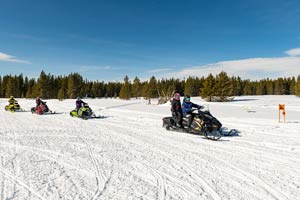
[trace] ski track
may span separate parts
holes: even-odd
[[[174,163],[175,163],[182,168],[195,179],[196,183],[200,183],[200,185],[199,186],[209,193],[214,200],[218,200],[221,199],[217,193],[210,187],[208,183],[203,180],[199,175],[193,172],[183,160],[180,161],[183,163],[181,163],[174,159],[170,156],[160,150],[155,148],[156,147],[151,147],[151,150],[154,151],[158,154],[160,154],[172,161]],[[142,142],[141,142],[137,139],[131,136],[127,135],[128,136],[123,138],[126,139],[130,141],[135,141],[136,144],[141,145],[144,143]],[[123,127],[123,132],[124,130],[127,127]],[[109,124],[112,126],[114,126],[115,125],[113,124]],[[115,132],[114,132],[115,134],[117,133]],[[162,182],[160,181],[159,181],[160,183]],[[119,126],[117,125],[116,125],[115,126]],[[123,134],[122,137],[124,136]]]
[[[96,177],[97,189],[94,196],[93,196],[92,200],[95,200],[101,196],[106,188],[109,181],[109,179],[106,180],[106,178],[104,175],[104,173],[99,164],[95,156],[95,154],[91,146],[86,138],[85,138],[82,140],[86,143],[89,153],[89,155],[93,163],[95,170]]]
[[[156,170],[154,168],[150,168],[150,171],[151,169],[154,175],[157,180],[157,183],[159,190],[157,197],[157,199],[164,200],[166,199],[166,195],[167,191],[166,186],[166,181],[164,177]]]
[[[0,169],[0,173],[4,174],[4,176],[5,176],[13,181],[17,183],[21,186],[28,190],[29,191],[37,197],[42,200],[47,200],[47,199],[43,197],[33,189],[28,186],[28,185],[18,178],[6,171],[5,169],[1,168]]]
[[[82,120],[69,117],[68,110],[72,109],[68,102],[59,102],[56,110],[63,114],[39,116],[24,112],[14,113],[0,111],[0,189],[0,199],[89,199],[93,200],[100,199],[206,199],[210,200],[231,199],[259,199],[292,200],[300,198],[300,160],[299,137],[300,123],[282,124],[277,124],[267,120],[258,120],[247,118],[220,118],[222,123],[229,128],[234,128],[240,131],[240,137],[224,137],[219,141],[204,140],[199,136],[163,130],[161,118],[166,115],[161,110],[169,110],[169,107],[149,106],[143,105],[139,102],[129,103],[125,101],[117,100],[112,104],[98,109],[101,115],[110,116],[102,119]],[[24,101],[25,106],[29,107],[30,101]],[[159,112],[149,110],[148,108],[158,109]],[[0,106],[4,105],[4,101],[0,99]],[[139,109],[132,111],[130,107]],[[49,100],[50,107],[54,107]],[[221,106],[217,103],[212,105]],[[96,100],[100,102],[106,100]]]
[[[257,177],[247,172],[236,167],[228,162],[214,157],[213,159],[216,159],[222,163],[229,166],[231,168],[236,172],[238,172],[246,177],[245,181],[250,180],[248,179],[252,180],[257,183],[259,187],[264,188],[264,189],[268,194],[272,195],[274,199],[288,199],[286,195],[273,189],[273,188]],[[214,199],[218,199],[219,198],[217,194],[215,194],[213,190],[211,188],[207,187],[205,189],[211,194]],[[203,186],[208,185],[207,183],[203,182],[203,180],[199,178],[196,180],[201,183],[202,183]],[[118,126],[120,127],[119,123],[115,123],[117,124],[109,124],[112,126]],[[123,130],[126,128],[125,126],[122,126]],[[187,170],[192,174],[192,170]],[[184,150],[191,151],[187,149],[186,149]],[[130,127],[127,127],[128,130]],[[186,167],[186,169],[190,169],[188,168]],[[162,152],[157,152],[160,153]],[[193,152],[196,153],[198,152]]]

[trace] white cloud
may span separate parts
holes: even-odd
[[[291,76],[298,76],[300,73],[300,57],[278,57],[276,58],[252,58],[240,60],[224,61],[205,65],[192,67],[188,67],[174,73],[165,74],[166,77],[185,78],[192,76],[206,76],[210,73],[214,74],[214,75],[224,71],[230,75],[239,76],[243,78],[257,79],[266,78],[286,77]]]
[[[151,74],[151,73],[155,74],[153,73],[159,73],[169,71],[173,69],[170,68],[158,68],[160,69],[155,69],[147,71],[147,73]]]
[[[300,56],[300,48],[295,48],[293,49],[292,49],[285,51],[286,54],[290,56]]]
[[[12,62],[17,63],[21,63],[30,64],[30,62],[28,61],[17,59],[16,60],[15,56],[13,56],[0,52],[0,61]]]
[[[95,71],[107,70],[111,70],[114,69],[110,66],[81,66],[79,69],[80,72],[84,72]]]

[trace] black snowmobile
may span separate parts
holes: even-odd
[[[201,135],[208,139],[214,140],[218,140],[221,138],[221,134],[222,130],[221,129],[222,125],[220,121],[215,118],[209,111],[202,111],[199,109],[192,109],[191,114],[191,118],[183,117],[182,122],[182,127],[178,127],[172,117],[164,117],[163,120],[163,127],[167,129],[168,130],[184,132]]]

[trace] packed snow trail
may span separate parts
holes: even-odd
[[[49,108],[63,114],[39,116],[29,112],[11,113],[0,110],[0,200],[17,199],[45,199],[49,200],[64,199],[204,199],[212,200],[227,199],[263,199],[292,200],[300,198],[300,99],[290,96],[257,96],[253,97],[240,97],[234,102],[209,104],[211,112],[229,129],[233,128],[239,130],[239,136],[231,137],[224,137],[219,141],[209,141],[200,136],[168,131],[162,128],[162,117],[169,115],[169,105],[148,105],[142,100],[125,101],[114,99],[86,99],[94,112],[105,117],[100,119],[83,120],[69,117],[69,112],[74,108],[74,100],[59,101],[55,100],[47,101]],[[277,124],[277,103],[287,102],[287,124]],[[26,111],[35,104],[33,100],[20,99],[19,103]],[[7,99],[0,99],[0,106],[4,108]],[[192,98],[195,103],[204,104],[200,98]],[[250,107],[253,112],[248,112]]]

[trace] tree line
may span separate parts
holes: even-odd
[[[155,76],[146,81],[142,81],[136,76],[132,81],[126,76],[123,82],[118,82],[90,81],[84,78],[78,73],[74,73],[64,76],[55,76],[42,71],[37,79],[25,77],[22,74],[18,75],[7,75],[0,77],[0,98],[6,98],[12,96],[19,98],[34,98],[38,96],[45,99],[55,98],[59,99],[76,98],[77,96],[94,98],[97,97],[119,97],[123,99],[142,97],[147,98],[156,98],[167,94],[171,94],[178,91],[181,95],[200,96],[208,101],[229,101],[231,96],[250,95],[293,95],[300,96],[300,75],[296,78],[294,77],[256,80],[242,79],[238,76],[233,76],[229,77],[225,71],[215,75],[210,74],[205,77],[189,77],[183,80],[173,78],[157,80]]]

